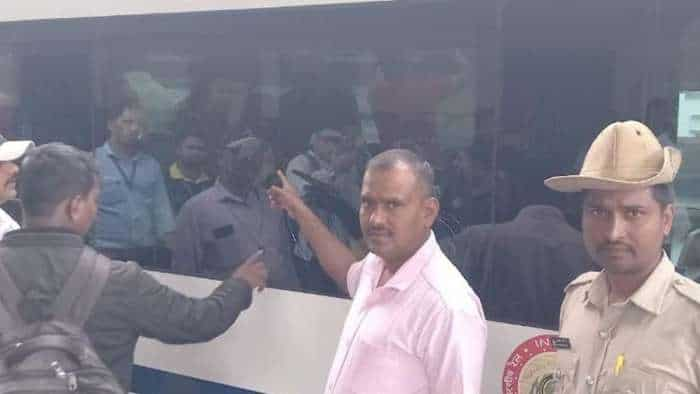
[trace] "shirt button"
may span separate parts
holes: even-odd
[[[592,386],[593,385],[595,381],[593,377],[589,375],[590,376],[586,376],[585,381],[586,384],[590,386]]]
[[[607,331],[600,331],[599,333],[599,337],[603,340],[607,339],[609,335]]]
[[[563,375],[562,371],[560,369],[556,369],[553,374],[553,378],[557,381],[561,380],[561,379]]]

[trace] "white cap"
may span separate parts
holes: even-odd
[[[26,153],[28,149],[33,148],[35,145],[33,141],[29,140],[23,140],[11,141],[7,140],[3,137],[0,137],[0,162],[7,161],[13,161],[18,159]]]

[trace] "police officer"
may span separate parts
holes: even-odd
[[[586,248],[594,261],[603,268],[602,272],[591,272],[581,275],[567,286],[560,316],[560,336],[553,339],[558,361],[558,391],[562,393],[700,393],[700,285],[676,273],[673,265],[662,249],[664,238],[669,235],[674,215],[672,183],[681,163],[681,152],[673,147],[662,147],[650,129],[637,121],[614,122],[604,129],[590,146],[579,175],[553,177],[544,181],[547,186],[560,192],[582,192],[583,202],[582,227]]]

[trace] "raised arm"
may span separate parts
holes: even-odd
[[[268,193],[272,206],[276,208],[285,210],[290,216],[298,222],[301,231],[309,242],[326,273],[335,281],[339,288],[347,293],[347,276],[349,268],[356,260],[350,249],[333,235],[325,225],[303,201],[282,172],[278,170],[278,175],[282,183],[282,187],[272,186]]]

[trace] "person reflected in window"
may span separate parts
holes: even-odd
[[[316,131],[328,127],[348,135],[352,129],[360,129],[360,115],[352,87],[353,74],[352,68],[341,62],[324,62],[318,54],[306,53],[297,53],[286,57],[283,64],[290,89],[279,98],[279,128],[285,142],[280,151],[284,159],[289,159],[305,150],[307,142]]]
[[[166,184],[175,215],[177,215],[184,204],[189,199],[212,186],[214,182],[212,178],[207,172],[207,151],[203,140],[199,136],[183,134],[178,137],[176,152],[177,161],[170,166]]]
[[[318,193],[306,193],[325,191],[334,195],[355,210],[359,208],[357,201],[359,197],[362,172],[368,155],[360,141],[346,135],[335,129],[325,128],[315,133],[311,136],[309,149],[293,158],[287,166],[286,174],[291,183],[307,197],[311,194],[318,197]]]
[[[195,81],[191,92],[178,111],[173,129],[177,132],[194,134],[199,136],[204,142],[210,159],[208,162],[209,172],[214,175],[218,170],[217,153],[226,143],[243,136],[251,134],[246,128],[244,117],[245,111],[248,106],[251,89],[255,84],[256,77],[255,64],[252,57],[242,56],[234,62],[230,59],[218,58],[210,58],[195,66],[193,70]]]
[[[464,226],[467,225],[499,222],[507,219],[510,213],[511,188],[505,172],[495,168],[491,163],[490,148],[486,146],[473,146],[462,150],[455,152],[444,174],[442,199],[444,212],[452,217]]]
[[[286,173],[288,178],[294,187],[298,190],[303,190],[310,183],[305,179],[304,174],[322,182],[329,183],[334,175],[333,161],[338,155],[343,142],[343,134],[334,129],[326,128],[313,133],[310,139],[309,149],[293,158],[288,164]]]
[[[101,177],[101,190],[97,217],[90,235],[91,244],[102,253],[114,259],[135,261],[144,265],[167,266],[169,258],[165,245],[175,226],[173,215],[160,165],[153,157],[142,152],[140,146],[141,124],[141,113],[138,102],[127,96],[117,100],[107,108],[107,127],[110,137],[102,146],[96,149],[95,154]]]
[[[553,329],[558,325],[559,308],[563,299],[565,286],[580,274],[594,269],[594,265],[586,251],[581,233],[567,223],[563,211],[552,205],[531,205],[522,209],[514,220],[498,224],[486,224],[470,226],[457,236],[454,241],[458,255],[453,259],[460,270],[472,285],[482,301],[487,319],[524,325],[531,325]]]
[[[287,289],[299,289],[299,281],[291,257],[291,238],[284,215],[269,205],[265,190],[259,182],[269,146],[262,140],[254,137],[246,137],[227,144],[220,157],[220,176],[213,186],[185,203],[178,216],[174,239],[173,270],[178,273],[199,275],[217,279],[225,278],[237,266],[232,266],[232,262],[242,261],[239,256],[245,257],[260,249],[264,249],[264,259],[269,270],[268,284],[272,287]]]
[[[328,128],[317,131],[311,136],[309,149],[291,160],[288,165],[286,173],[290,182],[314,211],[343,243],[354,249],[362,248],[358,242],[360,235],[359,223],[357,219],[357,199],[359,199],[360,175],[361,170],[357,169],[359,153],[352,147],[348,146],[346,138],[340,131]],[[327,275],[320,268],[312,249],[303,235],[297,235],[294,250],[295,256],[304,262],[304,285],[307,290],[329,294],[339,294],[338,290]]]

